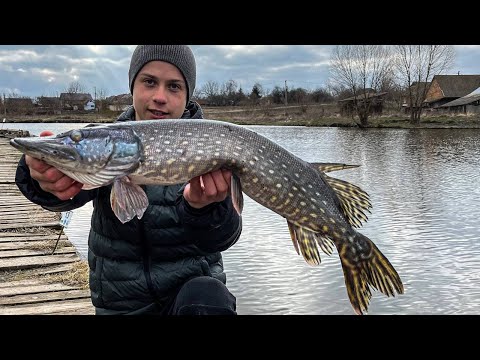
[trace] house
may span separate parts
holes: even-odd
[[[361,108],[367,105],[369,110],[369,114],[382,114],[383,108],[384,98],[387,92],[381,92],[377,93],[372,89],[368,89],[363,93],[355,96],[340,100],[338,102],[342,116],[348,116],[353,114],[355,110],[355,102],[357,103],[357,107]]]
[[[424,100],[423,95],[425,97],[432,82],[416,82],[415,80],[405,92],[403,99],[402,106],[406,113],[410,112],[411,108],[417,108],[420,104],[424,104],[422,107],[426,106],[423,100]]]
[[[91,111],[95,110],[95,102],[92,100],[88,101],[84,106],[84,110],[87,111]]]
[[[108,106],[108,109],[112,111],[124,111],[130,106],[133,104],[133,98],[131,94],[123,94],[119,95],[111,96],[105,99]]]
[[[452,113],[473,114],[480,114],[480,87],[469,94],[460,98],[454,100],[440,106],[439,109],[445,109]]]
[[[431,108],[435,109],[445,104],[454,100],[465,96],[471,93],[480,86],[480,75],[434,75],[426,96],[425,103]]]
[[[61,114],[61,107],[62,109],[60,98],[56,97],[48,97],[42,96],[37,98],[35,112],[38,114]]]
[[[91,95],[87,93],[60,93],[60,100],[62,107],[62,109],[67,110],[74,110],[72,111],[83,110],[88,111],[95,110],[95,104]]]

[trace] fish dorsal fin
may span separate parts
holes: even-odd
[[[111,208],[119,220],[124,224],[134,218],[135,214],[140,220],[148,206],[148,198],[144,191],[139,185],[132,183],[128,177],[122,177],[115,180],[112,187],[110,197]]]
[[[338,163],[310,163],[314,168],[321,171],[325,173],[335,171],[354,168],[361,166],[359,165],[353,165]]]
[[[317,244],[327,255],[331,255],[333,252],[334,244],[332,240],[327,237],[295,224],[287,220],[287,222],[291,238],[293,242],[297,254],[302,254],[303,257],[308,264],[313,266],[321,263],[320,255],[318,249]]]
[[[238,176],[237,176],[233,174],[232,176],[231,183],[231,197],[233,205],[238,214],[241,215],[243,210],[243,206],[244,202],[243,197],[241,182]]]
[[[358,228],[362,225],[362,221],[366,222],[368,218],[364,212],[371,212],[369,210],[372,206],[367,193],[357,186],[345,181],[330,177],[324,174],[323,176],[327,182],[332,188],[340,201],[341,207],[350,225]]]

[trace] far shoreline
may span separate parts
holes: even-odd
[[[248,112],[243,113],[227,111],[222,111],[218,109],[205,109],[203,118],[207,119],[224,121],[240,125],[285,126],[326,127],[378,128],[407,129],[480,129],[480,115],[469,116],[463,115],[425,115],[421,117],[419,125],[412,125],[408,116],[392,115],[371,116],[368,122],[368,126],[360,127],[355,119],[337,116],[321,116],[310,114],[264,114]],[[74,115],[70,114],[66,116],[59,115],[53,116],[17,116],[14,118],[3,118],[3,126],[8,124],[12,127],[16,123],[114,123],[120,113],[104,114],[93,113],[95,114],[79,114]]]

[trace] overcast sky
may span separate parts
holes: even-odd
[[[0,90],[2,94],[34,97],[41,96],[56,96],[65,90],[71,82],[77,81],[84,86],[86,91],[94,95],[95,90],[104,92],[106,96],[128,93],[128,72],[130,57],[136,45],[0,45]],[[197,90],[210,80],[222,84],[229,80],[235,80],[242,88],[244,92],[250,92],[255,82],[260,83],[265,90],[271,90],[276,86],[284,87],[286,81],[289,88],[297,88],[314,89],[326,86],[329,78],[329,61],[333,45],[191,45],[197,59]],[[480,45],[455,45],[456,61],[449,74],[480,74]]]

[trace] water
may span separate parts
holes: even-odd
[[[359,230],[372,239],[395,267],[402,278],[405,288],[405,294],[391,299],[374,291],[369,310],[369,314],[480,314],[480,232],[478,224],[480,216],[480,130],[425,129],[419,130],[393,129],[375,129],[276,127],[249,126],[249,128],[270,138],[305,160],[315,162],[341,162],[362,165],[358,168],[330,174],[354,183],[369,193],[373,206],[369,221]],[[346,292],[341,267],[337,252],[330,257],[322,253],[322,263],[317,267],[310,267],[294,250],[285,219],[246,197],[243,215],[243,230],[240,240],[231,248],[223,253],[228,287],[237,298],[238,314],[353,314]],[[75,212],[67,234],[82,256],[85,257],[92,207],[88,204]],[[60,132],[86,124],[12,124],[6,127],[28,129],[35,135],[44,129]]]

